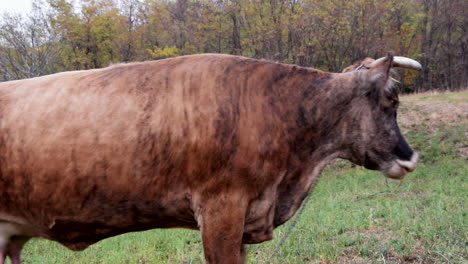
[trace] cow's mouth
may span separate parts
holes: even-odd
[[[403,179],[403,178],[406,174],[415,170],[417,165],[418,159],[418,153],[414,152],[409,161],[406,161],[398,159],[394,161],[391,162],[387,168],[382,170],[383,173],[385,177],[395,179]]]

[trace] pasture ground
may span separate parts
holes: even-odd
[[[329,165],[316,185],[303,212],[297,220],[297,224],[275,256],[270,257],[294,220],[290,221],[275,231],[275,240],[258,245],[248,246],[249,263],[443,263],[468,263],[467,177],[468,173],[468,91],[454,93],[422,94],[403,97],[399,114],[399,123],[407,139],[414,149],[420,152],[421,159],[418,169],[406,177],[401,183],[392,181],[387,188],[380,173],[353,166],[343,160],[338,160]],[[204,263],[200,236],[197,231],[170,229],[126,234],[105,240],[92,246],[83,252],[73,252],[56,243],[41,239],[34,239],[26,245],[23,254],[24,263],[107,263],[111,264],[126,263]]]

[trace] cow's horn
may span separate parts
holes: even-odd
[[[422,65],[417,61],[406,57],[396,56],[395,55],[393,63],[393,67],[398,67],[412,69],[416,70],[420,70],[422,69]]]
[[[420,70],[422,69],[422,65],[417,61],[406,57],[396,56],[394,56],[393,59],[393,67],[398,67],[412,69],[416,70]],[[386,59],[386,57],[382,57],[374,61],[370,66],[372,69],[372,66],[378,65],[381,61]]]

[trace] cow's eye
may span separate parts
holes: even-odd
[[[390,102],[394,108],[397,108],[399,105],[399,100],[395,99],[390,99]]]

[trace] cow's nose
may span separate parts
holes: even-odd
[[[402,167],[409,172],[411,172],[415,170],[417,166],[418,158],[419,156],[417,152],[414,152],[409,161],[405,161],[397,159],[399,160],[395,161]]]

